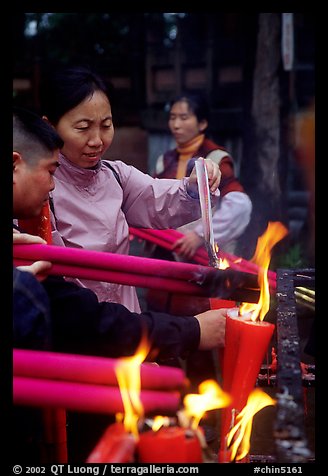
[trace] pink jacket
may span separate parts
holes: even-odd
[[[105,165],[104,161],[100,161],[95,169],[84,169],[71,163],[62,154],[59,159],[60,165],[55,174],[55,189],[52,194],[55,216],[52,214],[53,244],[55,245],[118,253],[129,254],[129,226],[155,229],[176,228],[200,217],[199,200],[191,197],[186,191],[186,178],[181,180],[169,179],[156,179],[121,161],[110,161],[110,165],[116,170],[121,183],[119,183],[112,170]],[[85,280],[75,280],[81,285],[91,289],[97,294],[99,301],[110,301],[124,304],[130,311],[141,312],[135,288],[131,286]]]

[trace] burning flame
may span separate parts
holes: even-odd
[[[219,247],[216,241],[214,245],[215,251],[215,253],[217,257],[217,268],[220,269],[225,269],[230,267],[229,261],[225,258],[221,258],[219,255]]]
[[[152,430],[156,432],[157,431],[163,426],[170,426],[170,418],[166,416],[156,415],[158,416],[155,416],[152,426]]]
[[[267,406],[276,404],[276,400],[275,400],[258,388],[255,388],[250,394],[248,398],[247,403],[240,413],[236,416],[236,423],[227,435],[227,446],[231,451],[231,461],[243,459],[249,452],[250,446],[250,439],[253,419],[254,415],[262,409]]]
[[[199,386],[199,394],[187,394],[184,398],[183,402],[186,414],[191,421],[191,429],[196,430],[201,419],[206,411],[226,407],[231,403],[231,397],[225,392],[221,388],[215,380],[204,380]]]
[[[259,237],[255,253],[251,261],[259,266],[258,281],[260,289],[260,297],[258,303],[243,303],[240,308],[240,314],[242,315],[247,313],[251,313],[251,319],[255,322],[258,318],[261,322],[269,310],[270,304],[270,295],[268,277],[268,272],[271,256],[271,251],[275,244],[287,235],[288,232],[285,226],[279,222],[269,222],[268,226],[264,234]]]
[[[227,259],[225,258],[219,258],[219,269],[225,269],[230,267],[230,265]]]
[[[140,398],[141,381],[140,374],[140,366],[148,354],[149,352],[149,344],[144,335],[134,356],[128,357],[120,358],[116,366],[115,370],[122,398],[124,409],[124,415],[123,422],[126,433],[129,432],[138,438],[138,426],[137,428],[138,419],[143,416],[144,410]],[[118,414],[116,418],[120,418]]]

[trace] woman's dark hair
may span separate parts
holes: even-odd
[[[93,95],[94,91],[101,91],[110,99],[110,94],[109,85],[95,72],[84,66],[75,66],[73,67],[68,67],[52,72],[48,71],[43,77],[40,87],[40,93],[41,111],[43,115],[46,115],[50,122],[56,125],[63,115],[75,107],[87,98]]]
[[[174,104],[181,101],[185,101],[188,105],[190,110],[194,113],[198,121],[206,120],[209,121],[210,112],[208,104],[206,99],[204,95],[200,93],[193,92],[193,93],[186,92],[176,96],[176,97],[171,100],[169,106],[170,110]]]

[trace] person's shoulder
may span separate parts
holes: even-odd
[[[231,158],[230,154],[223,148],[218,148],[214,150],[213,150],[207,154],[206,158],[210,159],[219,164],[224,157],[228,157]]]
[[[131,170],[131,168],[135,168],[131,165],[129,165],[124,162],[120,160],[116,160],[102,159],[102,163],[103,167],[102,167],[104,170],[109,169],[113,169],[117,171],[118,172],[123,171],[121,172]]]
[[[230,153],[226,150],[226,148],[216,143],[212,140],[207,137],[205,137],[205,138],[202,145],[202,149],[204,149],[208,152],[206,156],[207,158],[211,158],[213,160],[217,159],[221,160],[223,157],[228,156],[226,157],[231,157]]]
[[[130,183],[136,180],[140,180],[140,178],[144,178],[145,174],[141,171],[132,165],[129,165],[122,161],[118,160],[106,160],[102,159],[102,165],[101,170],[104,172],[109,174],[113,173],[121,187],[125,190],[126,186]]]
[[[207,137],[205,137],[203,143],[203,145],[209,149],[216,150],[216,149],[219,150],[225,151],[228,155],[228,151],[225,148]]]
[[[133,166],[129,165],[122,161],[118,160],[116,160],[102,159],[102,161],[101,170],[110,174],[114,172],[116,179],[120,182],[121,182],[122,178],[131,173],[131,169],[133,169]]]

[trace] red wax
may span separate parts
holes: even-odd
[[[221,431],[221,438],[220,440],[222,452],[218,453],[220,462],[220,453],[224,452],[225,446],[225,438],[230,429],[232,414],[232,409],[236,409],[238,414],[247,403],[248,396],[255,386],[257,377],[275,327],[273,323],[245,321],[237,318],[227,317],[226,326],[226,345],[224,355],[223,384],[223,389],[230,394],[233,400],[230,406],[222,410]]]
[[[222,376],[223,380],[223,390],[230,393],[232,381],[236,365],[237,356],[240,343],[240,337],[242,329],[243,321],[240,319],[231,317],[228,315],[226,319],[225,343],[224,352],[223,356],[224,356]]]
[[[202,463],[202,452],[199,440],[195,433],[190,430],[178,427],[164,427],[156,432],[150,431],[139,434],[140,438],[138,444],[138,461],[141,463]]]
[[[211,298],[209,299],[210,303],[210,307],[213,311],[213,309],[228,308],[232,308],[236,307],[236,302],[231,300],[225,300],[218,298]],[[218,350],[218,360],[220,363],[222,369],[224,365],[224,347],[219,347]]]
[[[87,463],[104,463],[108,462],[117,463],[132,463],[134,460],[134,454],[136,443],[136,441],[133,435],[126,432],[122,423],[116,423],[110,425],[86,460]]]

